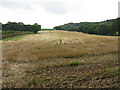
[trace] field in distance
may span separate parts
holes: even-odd
[[[96,88],[103,88],[108,87],[112,88],[120,86],[120,84],[118,81],[118,77],[120,74],[118,66],[118,36],[108,36],[92,35],[78,32],[74,32],[57,30],[52,30],[48,31],[39,31],[38,34],[34,34],[26,35],[22,37],[15,41],[14,40],[2,41],[3,45],[3,87],[15,87],[19,88],[24,87],[39,87],[48,88],[52,87],[63,88]]]

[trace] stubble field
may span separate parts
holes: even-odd
[[[118,88],[120,85],[120,81],[119,83],[118,77],[120,74],[118,66],[118,37],[116,36],[107,36],[91,35],[78,32],[58,31],[53,30],[55,31],[46,31],[38,32],[38,34],[35,34],[27,35],[15,41],[13,40],[5,41],[1,41],[3,45],[2,50],[3,48],[3,61],[2,59],[3,67],[3,86],[4,88],[8,87],[19,88],[29,88],[33,87],[38,88]]]

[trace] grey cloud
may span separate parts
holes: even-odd
[[[58,2],[44,2],[46,3],[41,3],[41,4],[47,11],[58,14],[62,14],[66,13],[66,10],[63,4],[64,3]]]
[[[16,9],[24,9],[31,10],[32,8],[28,3],[20,2],[0,2],[0,6],[2,7]]]

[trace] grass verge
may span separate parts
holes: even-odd
[[[29,35],[27,34],[23,34],[25,35],[20,35],[12,37],[6,38],[7,39],[2,39],[3,41],[7,41],[11,40],[12,41],[16,41],[22,38],[23,37]]]

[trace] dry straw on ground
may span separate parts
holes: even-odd
[[[44,32],[39,32],[39,34],[28,35],[16,41],[3,41],[3,83],[4,81],[3,87],[103,87],[117,87],[119,86],[117,82],[116,72],[114,71],[109,74],[108,72],[103,73],[99,73],[96,71],[103,72],[102,69],[107,69],[116,68],[117,64],[118,38],[117,36],[109,36],[91,35],[78,32],[58,31],[42,31]],[[71,68],[70,63],[71,61],[75,62],[84,63],[83,65],[79,65]],[[104,77],[106,79],[100,79]],[[114,80],[114,85],[112,81],[112,80]],[[109,77],[112,75],[114,77]]]

